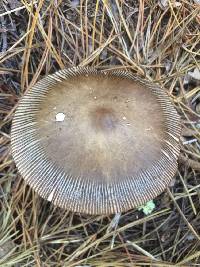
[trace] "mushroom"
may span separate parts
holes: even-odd
[[[50,201],[56,205],[73,211],[91,214],[110,214],[125,211],[143,204],[152,199],[164,191],[177,171],[177,160],[180,152],[179,139],[181,130],[180,119],[166,92],[156,84],[139,78],[126,71],[100,71],[90,68],[72,68],[59,71],[39,81],[20,101],[13,120],[11,135],[12,152],[17,168],[27,183],[42,197]]]

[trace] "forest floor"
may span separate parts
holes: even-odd
[[[67,267],[78,266],[92,267],[161,266],[200,266],[200,120],[200,2],[196,0],[156,0],[94,0],[0,0],[0,6],[0,267],[15,266]],[[100,69],[122,69],[131,71],[139,76],[155,82],[165,88],[181,117],[182,128],[181,151],[178,170],[168,189],[154,200],[155,208],[150,214],[146,215],[140,210],[134,209],[122,214],[116,228],[111,227],[113,216],[90,216],[66,211],[56,207],[42,199],[28,187],[18,173],[11,155],[10,136],[10,128],[17,103],[24,93],[43,77],[57,70],[79,65],[84,66],[93,66]]]

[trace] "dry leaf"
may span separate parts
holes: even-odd
[[[71,6],[72,8],[76,8],[80,5],[80,1],[78,0],[75,0],[71,1]]]
[[[163,10],[169,7],[169,0],[160,0],[159,3],[160,6]],[[179,2],[176,1],[170,4],[174,7],[180,7],[182,4]]]
[[[193,79],[200,80],[200,70],[196,67],[193,71],[189,72],[188,71],[188,75],[192,77]]]

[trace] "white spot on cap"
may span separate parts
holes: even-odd
[[[145,131],[151,131],[152,130],[151,126],[150,128],[146,128]]]
[[[123,120],[126,120],[126,117],[124,115]]]
[[[64,121],[65,117],[65,114],[63,113],[57,113],[55,119],[56,117],[56,121],[60,122]]]

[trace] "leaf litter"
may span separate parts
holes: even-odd
[[[106,0],[88,1],[56,1],[42,0],[28,1],[20,0],[11,1],[5,0],[0,2],[0,143],[0,251],[0,266],[68,266],[118,266],[198,266],[200,259],[200,145],[199,141],[200,117],[199,111],[200,21],[200,8],[198,0],[162,1],[147,0],[133,1]],[[166,89],[181,118],[183,133],[178,171],[168,189],[154,200],[155,207],[148,216],[135,209],[122,214],[110,216],[89,216],[59,209],[39,197],[24,182],[17,171],[11,156],[10,139],[10,129],[14,112],[21,96],[43,77],[60,69],[79,65],[86,66],[94,66],[99,69],[129,70],[142,77],[158,83]]]

